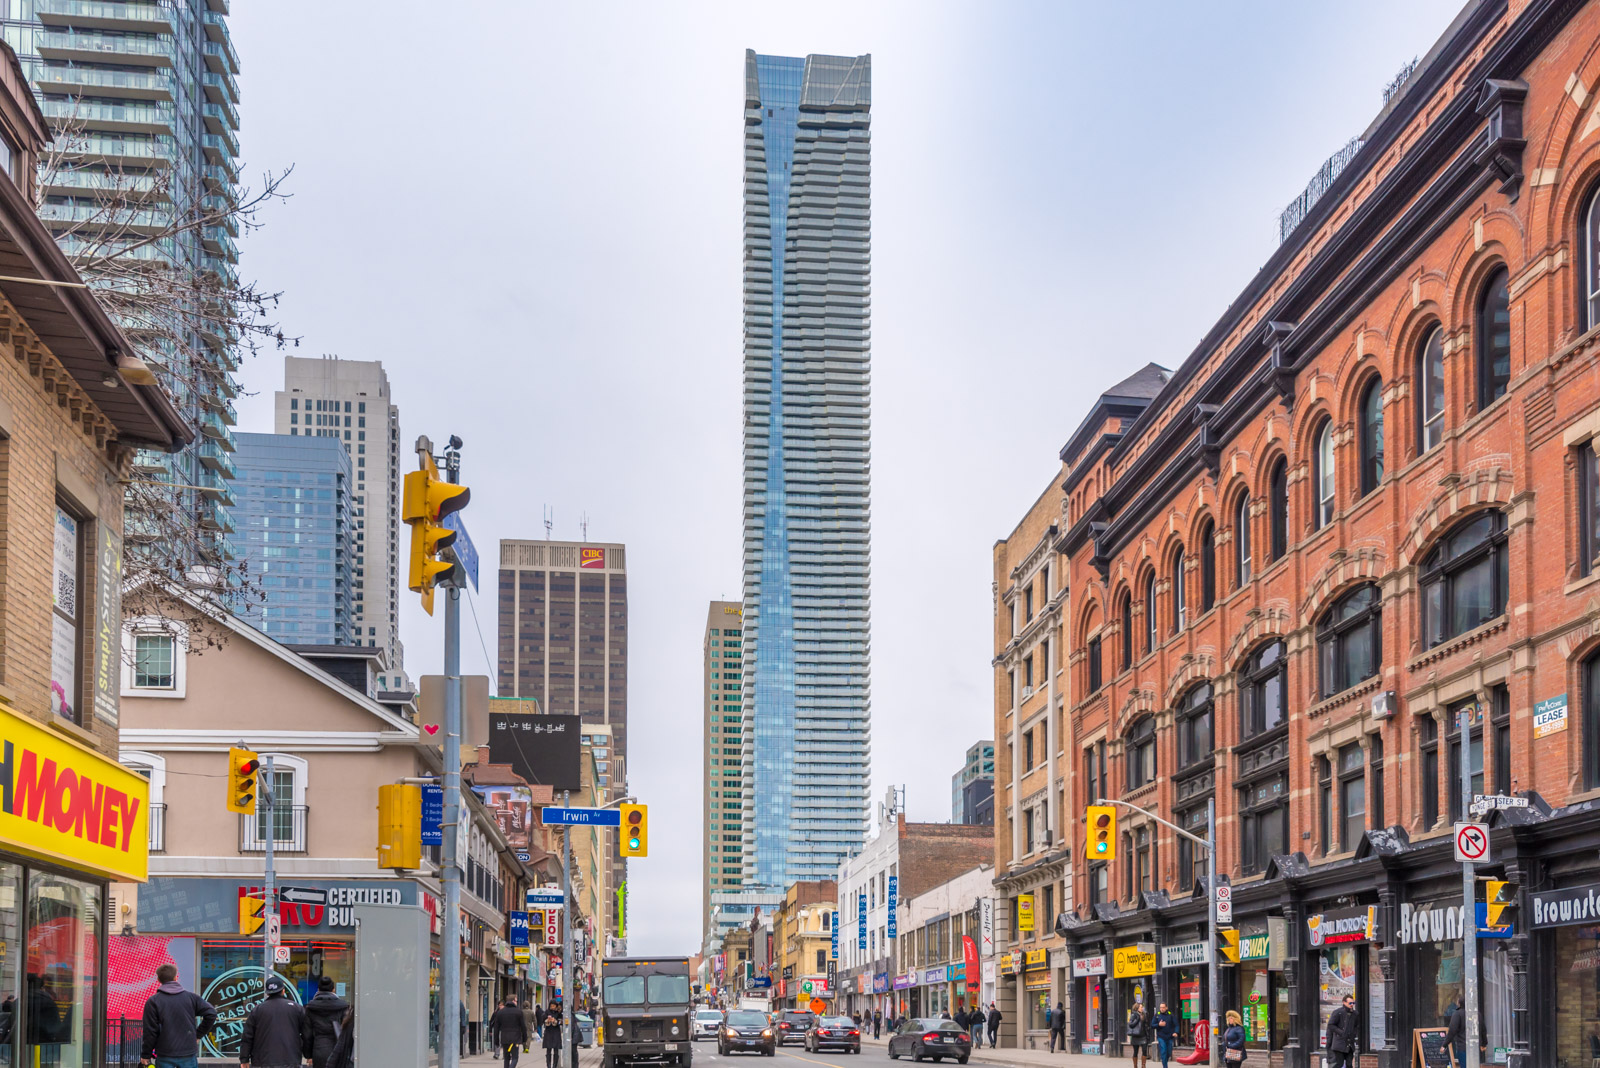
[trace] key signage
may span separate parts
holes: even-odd
[[[1455,860],[1459,863],[1488,863],[1490,855],[1488,825],[1480,823],[1460,823],[1455,825]]]
[[[529,927],[530,917],[529,913],[521,911],[512,911],[507,914],[509,923],[509,944],[513,947],[527,947],[530,943],[530,932]]]
[[[295,887],[283,887],[278,892],[279,901],[302,905],[326,906],[328,901],[327,891],[323,889]]]
[[[858,893],[858,950],[865,951],[867,947],[867,916],[868,910],[866,893]]]
[[[529,908],[547,907],[560,908],[564,904],[562,890],[556,887],[530,888],[526,894],[526,903]]]
[[[442,786],[423,785],[421,797],[421,844],[443,846],[443,825],[444,803]]]
[[[1226,884],[1217,884],[1215,888],[1215,895],[1217,922],[1222,925],[1228,925],[1232,923],[1233,917],[1231,895],[1231,886]]]
[[[887,903],[887,924],[886,933],[887,937],[892,939],[898,937],[897,910],[898,886],[898,875],[892,875],[888,877]]]
[[[541,809],[541,820],[546,825],[568,825],[621,827],[621,809],[605,808],[555,808],[547,807]]]
[[[1473,814],[1485,814],[1489,812],[1530,807],[1530,801],[1526,796],[1498,795],[1475,795],[1471,807]]]

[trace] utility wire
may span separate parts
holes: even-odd
[[[490,659],[475,608],[475,602],[470,584],[464,584],[462,588],[467,594],[468,603],[485,661],[486,671],[492,696],[498,696],[496,675],[494,670],[495,666],[494,662]]]

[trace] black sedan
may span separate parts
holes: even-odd
[[[816,1015],[808,1011],[798,1010],[787,1010],[782,1012],[777,1022],[777,1036],[779,1045],[785,1045],[792,1041],[801,1042],[816,1019]]]
[[[971,1053],[971,1035],[952,1020],[925,1018],[909,1018],[901,1021],[889,1038],[888,1051],[890,1059],[897,1060],[902,1056],[908,1056],[919,1062],[930,1058],[937,1061],[949,1058],[966,1065]]]
[[[816,1053],[826,1049],[839,1049],[858,1055],[861,1050],[861,1031],[850,1018],[841,1016],[816,1018],[805,1034],[805,1049],[809,1052]]]
[[[736,1050],[755,1051],[767,1056],[775,1056],[776,1043],[770,1019],[766,1013],[753,1010],[734,1010],[725,1014],[718,1036],[718,1053],[726,1055]]]

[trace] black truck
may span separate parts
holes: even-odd
[[[642,1063],[673,1064],[688,1068],[692,1060],[692,1005],[690,962],[686,957],[649,958],[625,957],[602,960],[599,1023],[602,1032],[603,1068]]]

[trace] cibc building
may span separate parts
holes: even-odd
[[[1253,1059],[1301,1068],[1317,1061],[1329,1016],[1347,993],[1357,1000],[1361,1051],[1384,1068],[1410,1064],[1416,1029],[1443,1026],[1469,967],[1478,973],[1489,1062],[1530,1067],[1592,1063],[1600,1013],[1600,552],[1600,78],[1600,6],[1561,2],[1472,2],[1387,95],[1383,111],[1282,220],[1283,243],[1191,353],[1149,354],[1175,370],[1153,390],[1111,390],[1066,437],[1060,474],[1035,508],[1050,511],[1047,549],[1069,592],[1063,651],[1046,686],[998,688],[996,739],[1045,728],[1070,765],[1059,803],[998,753],[996,823],[1035,821],[1035,849],[1071,844],[1070,892],[1054,925],[1072,959],[1069,1024],[1074,1049],[1121,1052],[1129,1006],[1165,1001],[1181,1014],[1186,1042],[1206,1005],[1204,856],[1157,823],[1125,814],[1110,863],[1085,854],[1084,806],[1098,795],[1123,800],[1195,829],[1216,802],[1220,873],[1230,884],[1243,961],[1221,970],[1220,1006],[1242,1011]],[[1477,873],[1519,886],[1509,937],[1479,940],[1476,959],[1462,960],[1461,922],[1471,914],[1452,849],[1452,824],[1462,818],[1461,749],[1468,754],[1471,793],[1521,797],[1529,807],[1490,815],[1490,857]],[[1002,612],[1026,591],[1001,583]]]

